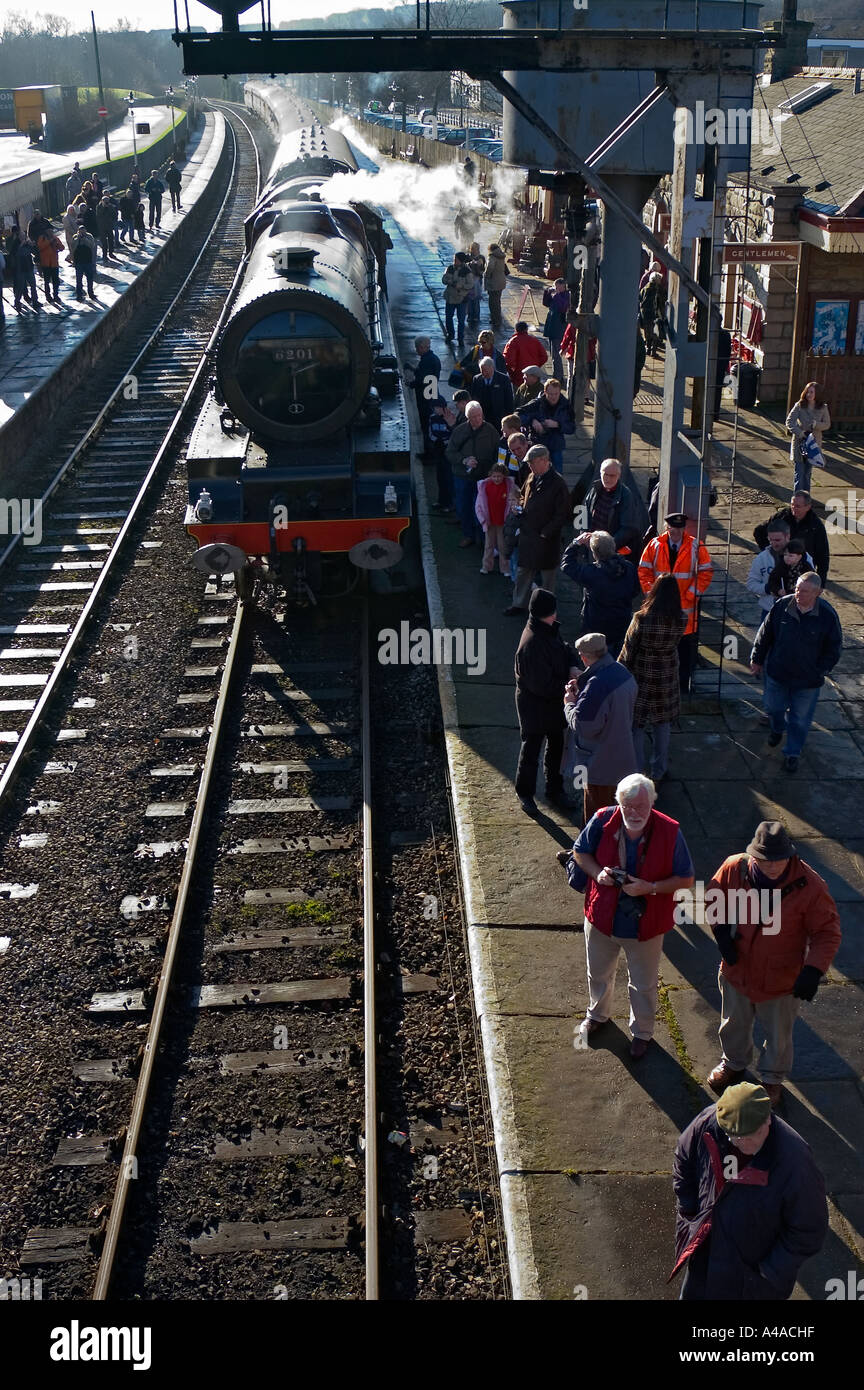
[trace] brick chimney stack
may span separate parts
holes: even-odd
[[[797,20],[797,0],[784,0],[782,20],[763,23],[765,33],[781,35],[786,39],[785,47],[767,50],[765,60],[765,71],[769,73],[771,83],[779,82],[794,74],[807,64],[807,43],[814,23]]]

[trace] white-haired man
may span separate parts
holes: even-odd
[[[490,422],[500,431],[502,418],[512,411],[514,402],[513,388],[507,373],[496,370],[494,358],[485,355],[479,361],[479,373],[473,377],[471,384],[472,396],[482,407],[485,420]]]
[[[627,958],[630,1007],[631,1055],[635,1060],[644,1056],[654,1031],[659,986],[658,975],[663,936],[674,926],[674,892],[694,885],[694,865],[678,822],[654,809],[656,794],[653,782],[639,773],[625,778],[616,787],[615,805],[599,810],[582,830],[573,847],[572,856],[589,879],[585,892],[585,929],[589,1004],[581,1032],[587,1038],[609,1020],[618,958],[622,948]]]

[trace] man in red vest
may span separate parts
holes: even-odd
[[[621,780],[615,791],[616,805],[599,810],[589,821],[574,844],[573,857],[589,879],[585,901],[585,927],[589,1004],[581,1030],[585,1040],[609,1020],[618,958],[623,948],[627,958],[630,1004],[631,1056],[636,1059],[643,1057],[653,1036],[659,988],[658,975],[663,935],[674,926],[674,893],[695,883],[694,865],[678,822],[654,809],[656,791],[652,781],[639,773]]]

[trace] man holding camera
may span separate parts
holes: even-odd
[[[674,926],[674,893],[695,883],[694,865],[678,822],[654,809],[656,791],[652,780],[635,773],[617,784],[614,806],[597,811],[574,843],[573,858],[589,879],[585,892],[585,927],[589,1004],[581,1031],[586,1040],[609,1020],[619,951],[624,950],[627,959],[630,1006],[631,1058],[643,1057],[653,1036],[659,985],[658,975],[663,935]]]

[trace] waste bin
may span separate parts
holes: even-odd
[[[746,409],[751,409],[756,405],[761,375],[761,369],[753,363],[738,362],[734,364],[731,370],[733,395],[739,406]]]

